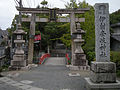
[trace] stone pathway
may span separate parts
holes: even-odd
[[[35,90],[39,89],[40,90],[85,90],[85,83],[84,76],[81,76],[84,74],[80,74],[80,76],[69,76],[69,73],[78,73],[80,72],[69,71],[69,69],[65,66],[59,66],[45,65],[41,65],[35,68],[33,68],[30,70],[19,74],[19,76],[14,77],[13,76],[10,80],[11,83],[7,83],[7,80],[9,80],[9,78],[5,78],[8,79],[4,81],[4,77],[2,80],[0,78],[0,82],[1,81],[10,85],[13,86],[14,86],[21,89],[28,90],[27,88],[36,88]],[[13,84],[12,83],[12,82],[16,82],[17,83],[16,86]],[[23,87],[21,86],[18,85],[23,85]],[[15,90],[17,89],[12,89]],[[33,89],[29,89],[31,90]]]
[[[9,78],[5,77],[1,78],[0,77],[0,81],[1,81],[11,86],[15,87],[19,90],[45,90],[45,89],[34,87],[33,86],[22,83],[20,83],[17,81],[15,81]],[[15,90],[17,89],[12,89]]]
[[[51,59],[47,59],[50,61],[46,61],[45,64],[46,65],[39,65],[38,67],[34,67],[27,71],[17,72],[11,73],[7,73],[6,77],[0,78],[0,82],[2,82],[8,85],[9,86],[13,87],[13,89],[1,89],[1,87],[0,86],[0,90],[86,90],[85,86],[85,82],[84,77],[88,77],[89,72],[87,70],[86,72],[80,71],[70,71],[65,65],[65,59],[63,58],[54,59],[56,58],[49,58]],[[53,60],[54,64],[50,62],[52,62]]]
[[[21,90],[23,89],[18,88],[6,83],[7,82],[4,82],[0,80],[0,90]]]
[[[45,61],[44,65],[66,65],[66,62],[64,57],[49,57],[51,58],[47,58],[49,59]]]

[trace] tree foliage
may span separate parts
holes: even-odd
[[[85,45],[84,43],[83,48],[85,52],[87,55],[87,59],[91,61],[92,60],[94,60],[95,56],[95,30],[94,15],[94,10],[93,6],[89,5],[85,0],[83,2],[79,2],[77,5],[76,0],[71,0],[70,3],[67,3],[66,8],[89,8],[91,9],[84,14],[77,14],[76,17],[81,18],[85,17],[83,18],[85,18],[85,22],[82,22],[81,24],[81,28],[86,31],[86,33],[84,37],[85,41]]]
[[[51,23],[47,23],[47,24],[44,28],[44,36],[45,34],[47,41],[46,39],[48,45],[49,44],[53,44],[52,47],[54,44],[55,42],[61,40],[61,38],[63,35],[64,34],[68,33],[69,32],[67,28],[63,25],[65,25],[65,23],[57,23],[53,22]],[[52,43],[50,43],[50,42],[51,42]]]
[[[118,11],[114,12],[111,14],[110,15],[110,24],[120,23],[120,8]]]
[[[67,5],[64,6],[67,8],[78,8],[78,6],[76,2],[76,0],[70,0],[70,3],[67,2]]]
[[[118,76],[120,76],[120,52],[112,51],[111,50],[110,57],[111,61],[115,63],[116,63],[117,73]],[[110,24],[112,25],[113,24],[120,23],[120,8],[119,10],[114,12],[110,14]],[[111,34],[113,32],[111,28]],[[111,42],[112,42],[112,41],[111,40]]]
[[[69,48],[71,47],[71,36],[68,32],[68,34],[63,34],[63,35],[60,39],[65,45],[68,49]]]
[[[42,4],[42,8],[47,8],[47,6],[48,2],[45,0],[44,0],[40,3]]]

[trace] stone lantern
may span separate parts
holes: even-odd
[[[69,69],[78,70],[88,70],[89,69],[88,62],[86,59],[86,55],[85,55],[83,50],[81,46],[83,45],[84,41],[84,39],[82,39],[82,35],[86,34],[85,33],[85,31],[81,29],[79,21],[77,24],[76,22],[76,29],[78,29],[74,32],[73,33],[73,38],[74,36],[73,40],[75,44],[75,49],[73,57],[74,61],[73,59],[73,64],[71,68]]]
[[[83,45],[84,41],[84,39],[82,39],[82,35],[85,34],[85,31],[80,28],[80,23],[77,23],[77,32],[76,30],[73,34],[77,37],[74,39],[75,45],[75,53],[78,54],[84,54],[84,52],[81,46]]]
[[[21,25],[22,24],[18,24],[18,30],[15,30],[13,33],[16,37],[14,41],[16,47],[15,54],[13,57],[13,60],[11,60],[11,67],[13,68],[17,68],[21,69],[21,68],[26,66],[26,63],[24,51],[22,47],[23,43],[25,43],[25,40],[23,40],[23,35],[27,33],[23,31]]]

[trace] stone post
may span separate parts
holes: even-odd
[[[91,69],[90,78],[86,78],[87,84],[86,83],[87,90],[120,90],[120,84],[118,81],[117,83],[116,76],[116,67],[115,63],[111,62],[110,61],[110,38],[109,21],[109,7],[108,3],[98,3],[96,4],[95,5],[95,28],[96,44],[95,48],[96,54],[96,61],[91,63]]]
[[[110,62],[110,37],[109,22],[109,8],[108,4],[95,4],[95,29],[96,43],[96,49],[95,47],[96,53],[96,62]]]

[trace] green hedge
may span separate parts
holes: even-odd
[[[117,76],[120,76],[120,52],[115,51],[111,51],[110,56],[111,61],[115,63],[116,63],[117,72]]]
[[[120,66],[120,52],[112,51],[111,50],[110,57],[111,61],[116,63],[117,68],[119,68]]]
[[[86,53],[87,59],[90,65],[91,61],[95,61],[95,52],[90,51]]]
[[[111,62],[117,63],[116,64],[117,72],[117,76],[120,76],[120,52],[115,51],[111,51],[110,54],[110,58]],[[86,53],[87,57],[87,59],[89,62],[90,65],[91,61],[95,61],[95,52],[89,51],[91,52],[88,52]]]

